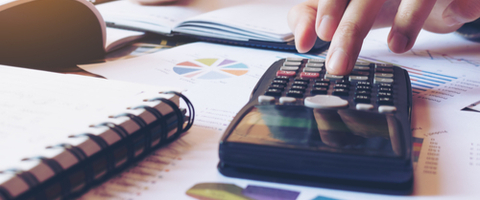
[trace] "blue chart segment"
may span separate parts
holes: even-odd
[[[410,78],[412,87],[412,91],[414,94],[418,94],[443,85],[451,82],[458,79],[458,77],[451,76],[422,70],[415,69],[403,66],[401,67],[405,69],[408,71]]]
[[[248,66],[242,63],[232,60],[227,59],[209,58],[205,58],[201,59],[197,59],[192,61],[187,61],[176,64],[173,68],[174,72],[180,75],[188,78],[203,79],[211,80],[218,79],[222,79],[234,77],[241,76],[245,74],[249,71]]]

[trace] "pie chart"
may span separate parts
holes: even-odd
[[[223,79],[241,76],[248,72],[248,66],[240,62],[228,59],[216,58],[204,58],[200,59],[196,59],[191,61],[187,61],[176,64],[173,68],[174,72],[180,75],[188,78],[201,79],[210,79],[208,80],[217,79]]]

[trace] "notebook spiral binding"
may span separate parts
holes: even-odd
[[[122,139],[115,143],[110,145],[102,137],[89,133],[68,136],[70,138],[87,137],[95,143],[101,150],[90,156],[81,148],[70,144],[65,143],[46,147],[47,149],[62,148],[77,158],[78,162],[67,169],[63,169],[62,165],[53,159],[42,157],[25,158],[21,161],[34,160],[39,160],[51,169],[55,175],[41,184],[31,172],[14,169],[0,171],[0,173],[11,173],[18,177],[26,183],[30,189],[26,192],[18,196],[14,197],[2,186],[0,186],[0,199],[10,200],[19,199],[41,200],[60,199],[69,199],[84,193],[92,186],[105,180],[115,173],[120,171],[126,168],[128,164],[145,157],[152,150],[158,147],[171,143],[192,127],[194,122],[195,114],[193,105],[187,97],[180,93],[171,91],[163,94],[173,94],[178,96],[186,103],[187,109],[182,111],[176,104],[169,100],[164,98],[156,98],[145,100],[149,102],[156,101],[160,101],[171,107],[174,112],[164,115],[158,110],[152,107],[143,105],[128,109],[143,109],[155,116],[157,120],[149,124],[142,118],[136,115],[129,113],[124,113],[110,117],[113,118],[128,117],[140,127],[139,130],[131,134],[122,126],[109,122],[105,122],[91,126],[92,128],[107,127],[118,135]],[[185,115],[188,111],[188,117]]]

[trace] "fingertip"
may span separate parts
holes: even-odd
[[[402,53],[408,50],[407,47],[409,40],[406,36],[396,31],[392,31],[389,36],[388,43],[390,50],[394,52],[395,53]]]
[[[330,16],[327,15],[323,16],[318,20],[317,19],[318,22],[316,30],[318,37],[324,41],[331,41],[333,37],[335,31],[338,24],[339,23],[335,23],[334,19]]]
[[[327,58],[326,69],[329,74],[336,75],[346,75],[350,73],[351,69],[350,57],[344,50],[339,48],[340,49],[334,49],[330,56],[327,56]]]
[[[316,42],[317,36],[313,27],[308,25],[309,24],[303,24],[301,23],[296,26],[294,31],[295,41],[296,48],[299,53],[305,53],[311,50]]]

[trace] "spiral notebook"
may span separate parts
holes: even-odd
[[[59,199],[68,198],[80,194],[143,157],[156,148],[169,143],[179,137],[192,126],[194,114],[192,104],[185,96],[177,92],[169,92],[172,88],[150,86],[77,75],[62,74],[0,65],[0,200],[21,199]],[[186,109],[178,107],[181,101],[185,101]]]

